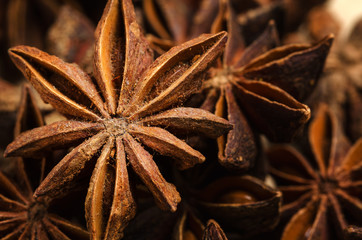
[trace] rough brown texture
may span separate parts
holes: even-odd
[[[217,239],[241,240],[290,239],[362,239],[360,218],[362,193],[360,137],[362,132],[361,21],[357,23],[348,40],[340,39],[338,18],[324,6],[311,9],[325,0],[115,0],[90,2],[85,0],[0,0],[0,27],[0,41],[0,80],[0,95],[0,216],[0,239],[63,239],[186,240]],[[16,124],[17,139],[13,140],[13,128],[20,97],[20,77],[22,71],[46,102],[37,110],[29,93],[22,101],[22,107]],[[24,45],[11,48],[8,55],[9,37]],[[311,151],[307,143],[309,118],[314,119],[310,126]],[[318,113],[317,108],[322,101],[328,104],[328,109]],[[276,142],[290,142],[278,148]],[[2,157],[7,144],[6,155],[16,157]],[[41,119],[39,109],[43,114],[46,126]],[[50,44],[44,48],[44,39]],[[89,233],[79,227],[88,227]],[[267,152],[272,160],[266,161]]]
[[[227,240],[227,238],[224,233],[220,226],[213,220],[209,220],[206,227],[205,232],[202,239],[205,240]]]
[[[12,160],[16,162],[13,181],[0,171],[0,232],[1,239],[17,239],[21,240],[32,239],[46,240],[47,239],[89,239],[89,233],[85,230],[69,221],[64,219],[59,216],[48,211],[49,205],[51,205],[51,198],[33,198],[33,185],[37,186],[38,182],[43,180],[46,169],[46,159],[25,159],[19,157]],[[28,86],[23,89],[22,98],[15,127],[15,136],[33,127],[44,125],[42,117]]]
[[[247,176],[230,176],[218,179],[212,182],[203,189],[197,193],[197,199],[196,208],[208,219],[215,219],[225,230],[236,231],[244,238],[251,238],[256,235],[275,227],[278,221],[281,202],[281,192],[270,188],[257,178],[245,175]]]
[[[226,32],[209,35],[204,35],[171,49],[154,61],[152,52],[136,20],[131,0],[109,0],[97,28],[95,44],[94,67],[95,85],[90,77],[75,64],[69,64],[56,57],[31,47],[23,46],[14,47],[9,50],[12,60],[32,84],[46,102],[52,104],[55,109],[72,120],[62,121],[26,132],[8,146],[5,155],[10,156],[24,155],[29,156],[51,149],[79,144],[54,167],[35,192],[34,197],[54,197],[67,191],[78,179],[92,163],[97,158],[91,179],[85,204],[88,227],[93,239],[117,239],[121,237],[124,229],[135,213],[135,203],[130,187],[126,160],[153,195],[158,206],[165,210],[175,211],[181,199],[174,185],[166,181],[161,174],[150,153],[144,149],[144,145],[164,155],[173,156],[182,170],[204,161],[204,157],[198,152],[163,128],[163,124],[172,125],[173,118],[165,118],[162,125],[153,120],[168,114],[164,111],[174,107],[174,116],[186,123],[196,121],[205,130],[206,126],[215,130],[217,136],[225,133],[233,127],[225,120],[210,113],[201,110],[203,121],[197,120],[200,110],[176,107],[191,94],[198,90],[202,81],[201,75],[220,54],[226,41]],[[189,126],[177,120],[178,127],[187,130]],[[144,118],[153,123],[152,125],[143,122]]]
[[[360,198],[361,194],[362,142],[361,138],[352,146],[342,132],[335,116],[331,113],[326,105],[321,106],[309,128],[309,138],[314,162],[308,160],[292,147],[278,147],[271,149],[268,153],[272,173],[279,184],[279,189],[283,192],[284,202],[281,213],[286,217],[293,216],[285,228],[281,240],[302,238],[313,239],[333,239],[337,236],[341,239],[349,239],[357,236],[361,231],[361,220],[362,204]]]
[[[254,166],[257,155],[257,138],[256,131],[263,133],[270,139],[274,141],[289,141],[299,132],[310,117],[310,111],[309,107],[301,103],[312,91],[320,75],[333,40],[332,34],[314,45],[291,45],[279,47],[279,40],[274,21],[268,23],[269,19],[275,16],[278,6],[273,4],[262,4],[251,1],[249,6],[230,1],[205,0],[200,2],[196,9],[192,9],[183,1],[168,1],[168,2],[145,0],[144,5],[145,12],[154,30],[163,40],[157,39],[153,36],[149,38],[155,50],[159,52],[169,44],[173,44],[184,41],[192,36],[205,32],[216,32],[222,30],[228,30],[229,36],[224,53],[217,66],[210,69],[209,78],[203,85],[201,96],[197,96],[198,106],[230,121],[235,126],[228,134],[218,138],[219,156],[219,162],[228,169],[242,171],[246,171]],[[167,26],[162,23],[161,18],[167,19]]]

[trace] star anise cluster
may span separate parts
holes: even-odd
[[[97,5],[83,0],[15,0],[0,2],[0,26],[6,26],[5,31],[0,29],[0,39],[9,56],[1,56],[0,82],[1,148],[4,156],[0,160],[0,239],[134,239],[207,239],[211,240],[242,239],[362,239],[361,208],[362,195],[361,172],[362,160],[361,127],[362,91],[357,68],[362,56],[359,40],[362,28],[357,25],[348,41],[343,43],[338,37],[338,22],[324,7],[325,1],[276,0],[133,0],[116,0],[98,1]],[[20,71],[26,79],[17,76]]]

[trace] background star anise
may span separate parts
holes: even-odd
[[[92,72],[93,62],[92,63],[94,48],[93,49],[94,41],[94,33],[95,27],[89,19],[80,11],[68,5],[64,5],[59,11],[59,13],[53,25],[49,28],[47,36],[47,51],[51,54],[55,55],[66,62],[76,62],[81,68],[87,72]]]
[[[298,239],[302,238],[311,239],[336,239],[336,235],[340,239],[362,239],[361,230],[361,220],[362,207],[361,196],[362,138],[352,146],[343,134],[336,118],[326,105],[322,105],[319,110],[309,128],[309,137],[313,158],[309,161],[294,148],[283,146],[273,148],[267,153],[271,167],[270,171],[273,175],[283,193],[284,205],[281,210],[284,218],[293,216],[285,228],[281,239]]]
[[[218,139],[219,155],[220,163],[230,169],[246,170],[253,166],[257,155],[257,147],[255,131],[265,134],[271,141],[290,141],[308,120],[311,112],[308,107],[300,102],[310,94],[321,72],[333,38],[329,36],[314,45],[290,45],[278,47],[279,39],[274,25],[271,21],[267,28],[256,40],[246,48],[242,43],[244,38],[236,21],[236,16],[230,3],[224,1],[214,22],[214,30],[221,30],[225,26],[229,33],[229,38],[222,58],[216,67],[210,68],[209,77],[205,82],[202,90],[203,98],[198,97],[201,107],[227,119],[234,124],[234,128],[226,135]],[[264,17],[260,23],[256,24],[259,28],[265,24]]]
[[[264,29],[269,19],[281,19],[283,14],[280,3],[271,3],[265,4],[256,0],[237,1],[229,0],[203,0],[190,2],[186,0],[170,0],[166,1],[162,0],[143,0],[143,8],[146,19],[145,25],[150,27],[150,33],[146,36],[157,53],[161,53],[173,46],[191,39],[203,33],[214,32],[216,27],[223,21],[226,16],[219,13],[225,11],[226,4],[231,5],[235,14],[239,14],[237,21],[241,31],[245,38],[241,40],[238,44],[250,44],[259,34],[261,22]]]
[[[269,51],[279,45],[278,34],[273,23],[268,23],[270,19],[280,19],[281,12],[279,3],[271,4],[265,4],[254,1],[248,1],[243,4],[229,0],[209,0],[201,1],[194,6],[184,1],[160,1],[144,0],[144,9],[150,24],[161,39],[150,35],[149,39],[156,51],[161,52],[176,43],[184,41],[192,36],[205,32],[215,32],[226,29],[229,33],[229,37],[224,54],[218,65],[209,71],[209,79],[204,83],[202,96],[195,97],[194,105],[215,113],[217,115],[229,120],[234,126],[233,130],[218,139],[219,157],[220,163],[231,170],[246,170],[254,166],[257,155],[257,138],[255,134],[256,129],[273,140],[282,141],[289,141],[301,128],[309,118],[310,112],[308,107],[299,102],[309,95],[315,84],[321,72],[333,38],[332,35],[313,46],[309,45],[292,45],[282,47]],[[254,123],[251,127],[249,122]]]
[[[316,90],[307,101],[313,110],[321,102],[327,103],[332,112],[337,116],[338,120],[344,128],[346,136],[355,141],[362,136],[362,117],[360,113],[362,108],[362,79],[361,62],[362,58],[361,51],[362,48],[359,41],[362,35],[362,19],[359,19],[355,24],[348,38],[340,40],[339,44],[333,49],[333,54],[327,62],[325,70],[321,78],[320,84],[317,86]]]
[[[26,44],[43,49],[45,46],[45,35],[48,28],[52,23],[56,17],[61,6],[66,3],[79,7],[76,1],[70,0],[49,0],[45,1],[21,0],[2,0],[0,6],[0,41],[1,45],[0,50],[0,63],[8,67],[0,68],[0,75],[11,81],[18,80],[18,73],[9,60],[7,56],[7,48],[22,44]]]
[[[45,158],[39,159],[26,159],[18,157],[8,160],[13,162],[14,173],[8,173],[12,178],[7,177],[4,173],[0,172],[0,233],[1,239],[37,239],[41,240],[52,239],[89,239],[89,233],[70,221],[66,220],[54,213],[50,209],[54,203],[54,199],[48,198],[39,198],[37,199],[33,197],[33,191],[37,186],[38,183],[42,181],[50,163],[50,158],[47,163]],[[29,87],[25,87],[23,91],[21,103],[17,118],[15,129],[15,136],[30,128],[43,125],[43,119],[31,93]],[[74,206],[80,207],[73,200]],[[70,207],[69,205],[64,207]]]
[[[281,203],[281,192],[268,187],[265,183],[254,177],[250,176],[234,176],[226,175],[226,170],[214,161],[209,161],[200,166],[184,171],[175,171],[175,184],[180,191],[182,198],[180,205],[175,213],[162,212],[155,208],[147,202],[145,197],[140,205],[140,210],[130,225],[125,231],[125,239],[152,239],[156,238],[161,240],[172,239],[201,239],[207,223],[209,219],[215,219],[225,232],[228,239],[253,239],[260,234],[274,228],[278,222]]]
[[[203,236],[203,240],[227,240],[227,238],[225,235],[225,234],[222,229],[217,222],[213,220],[209,220],[207,223]]]
[[[362,125],[361,22],[357,23],[350,36],[345,38],[349,24],[344,22],[354,11],[339,15],[349,7],[357,11],[357,2],[337,0],[115,0],[90,2],[83,0],[0,0],[0,90],[0,153],[12,140],[23,78],[10,59],[14,60],[39,93],[30,94],[27,86],[16,124],[16,133],[23,132],[8,148],[7,153],[16,157],[0,157],[0,239],[155,239],[232,239],[361,239],[362,159],[361,141]],[[315,120],[308,131],[302,130],[310,115]],[[267,168],[265,150],[271,148],[271,167]],[[315,111],[322,101],[328,105],[327,110]],[[272,142],[291,141],[292,145],[277,146]],[[16,41],[33,47],[20,46],[9,49]],[[34,102],[42,103],[39,107],[44,117],[45,125]],[[339,1],[344,2],[341,9],[334,8]],[[90,234],[77,226],[87,226]],[[311,149],[308,144],[308,132],[312,143]],[[43,104],[39,95],[48,103]],[[280,213],[282,198],[284,203]]]
[[[45,151],[57,148],[78,145],[55,166],[35,192],[34,197],[53,197],[66,192],[84,173],[95,165],[91,179],[85,204],[88,227],[93,239],[116,239],[122,236],[123,230],[135,213],[135,203],[129,184],[126,159],[153,195],[156,202],[162,209],[175,211],[180,197],[173,184],[168,183],[161,174],[151,155],[143,146],[153,149],[161,154],[174,158],[179,169],[186,169],[205,160],[203,155],[164,129],[190,130],[204,134],[210,137],[219,137],[232,127],[227,121],[203,110],[177,106],[201,86],[202,74],[221,52],[226,40],[226,32],[210,35],[204,35],[172,49],[153,62],[152,52],[142,34],[142,30],[136,22],[132,2],[128,0],[122,1],[114,0],[108,2],[96,31],[96,46],[94,56],[94,74],[97,85],[93,83],[92,79],[76,65],[66,63],[56,57],[31,47],[20,46],[10,49],[10,57],[40,94],[45,101],[51,103],[55,109],[72,120],[59,121],[44,127],[37,128],[20,135],[5,151],[6,156],[33,156]]]

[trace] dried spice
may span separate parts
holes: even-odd
[[[20,88],[12,84],[11,84],[4,80],[0,78],[0,92],[2,93],[0,96],[0,112],[9,112],[13,111],[18,107],[19,101],[19,96],[21,91]]]
[[[355,141],[362,136],[362,117],[360,113],[362,106],[362,73],[361,69],[362,63],[362,46],[360,41],[362,34],[362,19],[359,19],[356,23],[348,39],[343,48],[341,46],[341,57],[344,61],[344,64],[341,64],[340,69],[341,72],[346,72],[348,77],[351,82],[347,90],[347,99],[346,103],[347,107],[345,112],[346,118],[345,128],[350,138]]]
[[[205,239],[215,240],[222,239],[227,240],[226,235],[216,221],[211,219],[207,221],[206,228],[204,225],[192,212],[189,208],[182,205],[176,213],[163,212],[153,207],[148,208],[142,212],[137,213],[137,215],[125,232],[124,240],[133,239],[131,240],[144,239],[151,239],[166,240],[170,239],[175,240],[200,240]]]
[[[49,205],[52,205],[51,199],[35,199],[33,196],[34,184],[43,179],[45,171],[45,159],[29,159],[18,158],[12,159],[15,163],[14,182],[0,171],[0,236],[4,239],[37,239],[41,240],[52,239],[89,239],[88,232],[69,221],[64,219],[57,215],[48,211]],[[22,95],[22,99],[15,128],[15,136],[21,132],[27,130],[29,127],[43,125],[43,120],[28,87],[25,87]],[[27,161],[32,161],[32,167],[30,172],[26,167]],[[38,174],[34,176],[35,170]],[[37,170],[35,166],[40,167]]]
[[[244,8],[243,5],[245,4],[240,2],[231,0],[231,4],[237,16],[235,21],[239,24],[241,34],[243,37],[244,45],[248,46],[259,37],[261,32],[267,27],[270,20],[274,20],[274,21],[279,33],[283,35],[283,27],[285,23],[284,15],[285,17],[285,7],[283,1],[270,1],[272,2],[264,1],[251,1],[249,0],[249,4],[254,3],[248,8]]]
[[[19,107],[21,95],[21,86],[12,84],[0,78],[0,133],[1,131],[0,146],[2,152],[6,146],[12,141],[13,137],[13,132],[12,130],[14,127],[16,119],[16,111]],[[50,111],[52,108],[48,105],[43,102],[38,95],[34,95],[34,97],[38,107],[43,111],[46,112]],[[0,159],[3,157],[1,155]],[[0,162],[1,165],[1,159]]]
[[[159,207],[165,210],[175,211],[180,197],[173,184],[167,182],[161,174],[150,153],[144,149],[144,145],[162,154],[176,159],[176,165],[182,170],[204,161],[203,155],[164,129],[191,130],[215,138],[230,130],[232,126],[225,120],[203,110],[176,106],[201,87],[203,73],[221,52],[226,41],[226,33],[222,32],[212,35],[204,35],[172,49],[153,62],[152,52],[136,21],[132,3],[128,0],[120,1],[115,0],[108,2],[97,28],[94,58],[94,73],[96,86],[91,78],[76,65],[65,63],[60,59],[32,47],[22,46],[11,48],[9,52],[13,61],[40,94],[45,101],[50,103],[58,111],[72,120],[58,122],[23,133],[6,148],[5,156],[32,156],[40,154],[45,151],[61,147],[77,146],[59,162],[36,190],[34,197],[53,197],[66,192],[68,187],[72,185],[96,162],[91,179],[85,204],[88,228],[93,239],[116,239],[122,236],[123,230],[135,213],[135,204],[128,178],[126,158],[134,171],[149,189]]]
[[[45,36],[48,28],[55,19],[62,4],[68,3],[76,6],[76,2],[72,0],[39,0],[35,1],[31,0],[3,0],[1,5],[0,14],[4,16],[4,21],[0,20],[1,28],[4,32],[0,41],[1,45],[0,50],[0,58],[2,66],[7,66],[4,68],[0,68],[0,75],[10,81],[17,81],[19,77],[18,72],[11,62],[7,56],[7,48],[21,44],[28,44],[43,49],[45,46]]]
[[[205,229],[205,231],[202,239],[205,240],[227,240],[227,238],[224,233],[220,226],[213,220],[209,220]]]
[[[279,189],[283,192],[284,204],[282,208],[282,216],[287,217],[293,216],[285,228],[281,239],[335,239],[336,235],[340,239],[361,239],[361,214],[362,208],[361,195],[362,143],[362,139],[358,140],[352,147],[344,135],[336,118],[326,105],[321,106],[309,128],[309,137],[313,158],[309,161],[294,148],[285,146],[272,148],[268,153],[269,160],[271,167],[270,171],[279,185]]]
[[[82,0],[5,0],[0,2],[0,40],[3,50],[0,54],[0,78],[10,81],[21,80],[6,51],[10,41],[18,40],[34,47],[20,46],[8,50],[12,59],[48,104],[38,105],[43,114],[55,105],[57,110],[45,118],[45,126],[27,86],[15,130],[23,132],[8,148],[5,154],[24,157],[0,157],[0,224],[0,239],[10,235],[15,239],[167,239],[280,239],[282,234],[284,239],[324,239],[328,238],[361,239],[361,151],[362,121],[361,22],[357,23],[347,42],[337,36],[331,50],[331,45],[339,26],[337,19],[323,4],[327,0],[199,0],[110,0],[104,12],[105,0],[92,3]],[[17,106],[20,101],[20,87],[0,80],[0,153],[12,139]],[[299,134],[310,117],[317,119],[311,125],[312,151],[308,150],[306,135]],[[269,152],[273,179],[265,169],[265,149],[274,146]],[[273,142],[291,141],[299,152],[289,146],[275,147]],[[321,102],[327,103],[329,107],[314,115]],[[89,19],[98,21],[102,17],[96,31]],[[87,223],[90,233],[81,229]],[[279,36],[282,43],[293,43],[280,47]],[[281,191],[266,186],[279,186]],[[351,145],[342,132],[355,144]],[[282,198],[285,204],[280,213]],[[17,207],[9,210],[9,203]],[[72,4],[61,8],[62,3]]]
[[[307,18],[306,23],[307,21],[307,27],[310,35],[313,39],[318,40],[322,39],[323,37],[331,33],[335,35],[339,34],[340,28],[340,24],[335,18],[333,14],[324,7],[316,7],[311,10],[308,15]]]
[[[185,203],[182,210],[182,213],[177,220],[173,229],[174,229],[172,233],[172,239],[178,240],[189,239],[202,239],[205,229],[205,227],[201,221],[192,211]]]
[[[74,62],[87,72],[92,72],[93,56],[94,32],[95,28],[88,18],[78,10],[68,5],[66,5],[61,8],[57,17],[53,25],[49,29],[47,36],[47,50],[50,54],[54,54],[66,62]]]
[[[155,1],[147,0],[145,4],[146,15],[155,30],[162,40],[149,39],[157,51],[176,42],[184,41],[191,36],[205,32],[216,32],[224,29],[229,32],[229,37],[222,60],[218,65],[210,70],[210,76],[203,86],[203,97],[197,96],[198,106],[230,121],[234,126],[227,136],[219,137],[218,142],[220,163],[227,168],[234,170],[247,170],[253,166],[257,155],[257,147],[255,129],[267,135],[270,139],[280,141],[289,141],[301,128],[309,118],[309,108],[297,101],[307,97],[314,87],[321,72],[333,38],[329,36],[313,46],[307,45],[294,45],[282,47],[269,51],[280,43],[274,26],[271,22],[266,30],[261,34],[268,22],[270,17],[276,16],[276,6],[268,6],[259,11],[246,12],[237,17],[234,6],[232,1],[202,1],[194,16],[194,24],[190,25],[187,21],[191,21],[192,12],[182,0],[176,4],[173,0],[166,4],[161,1]],[[169,24],[167,29],[156,12],[156,4]],[[243,45],[251,41],[250,35],[255,36],[257,29],[260,36],[247,48]],[[243,12],[249,8],[239,8],[237,12]],[[177,13],[170,15],[170,11],[177,8]],[[249,25],[253,26],[254,33],[250,33]],[[249,121],[254,123],[253,129],[249,125]],[[166,34],[168,28],[172,34]],[[259,4],[251,4],[252,8]]]
[[[44,40],[45,30],[43,29],[48,29],[46,25],[51,23],[55,18],[62,4],[72,1],[66,0],[58,0],[40,1],[18,0],[13,1],[6,1],[7,3],[6,7],[7,11],[7,25],[5,29],[7,30],[7,36],[9,44],[8,46],[13,46],[21,44],[31,44],[40,47],[42,46]]]
[[[147,37],[153,49],[155,49],[158,53],[162,53],[171,47],[196,37],[202,33],[206,33],[210,32],[211,23],[199,26],[205,21],[212,21],[217,12],[218,0],[197,1],[196,6],[185,1],[169,0],[171,1],[157,0],[143,0],[143,6],[144,12],[147,19],[147,23],[151,26],[156,35],[150,33]]]
[[[184,1],[172,0],[167,1],[161,0],[143,0],[144,12],[149,24],[155,34],[148,34],[147,38],[150,42],[152,47],[159,53],[161,53],[173,46],[184,42],[198,36],[203,33],[215,32],[215,27],[223,21],[223,15],[219,13],[224,11],[227,4],[231,4],[236,13],[239,14],[236,18],[244,38],[245,43],[250,44],[260,33],[260,29],[264,29],[270,19],[280,20],[282,13],[280,4],[273,4],[265,6],[258,1],[251,0],[242,2],[225,0],[208,0],[196,1],[192,4],[185,0]],[[243,44],[241,40],[238,44]]]
[[[278,223],[281,200],[281,192],[272,189],[256,178],[251,176],[230,176],[218,179],[207,186],[196,195],[196,207],[203,217],[207,219],[215,219],[221,225],[224,230],[237,232],[240,238],[249,238],[271,229]]]
[[[310,111],[307,106],[298,101],[303,99],[310,94],[321,72],[333,38],[330,36],[315,45],[291,45],[274,48],[278,45],[278,37],[272,21],[265,31],[251,45],[246,48],[238,43],[242,38],[233,18],[232,9],[227,5],[221,14],[228,14],[227,23],[229,36],[222,62],[210,70],[211,77],[203,84],[203,93],[205,97],[201,107],[227,119],[235,125],[228,135],[218,139],[219,153],[219,159],[224,166],[234,169],[247,169],[254,165],[256,150],[255,136],[252,128],[264,134],[273,141],[290,141],[293,137],[309,119]],[[222,23],[220,25],[217,29],[222,29]],[[251,121],[253,125],[249,126]]]
[[[230,239],[252,239],[265,231],[271,230],[277,224],[279,217],[281,202],[281,192],[273,190],[257,178],[249,176],[235,176],[217,177],[216,181],[214,176],[219,174],[219,170],[225,170],[213,161],[211,162],[216,168],[211,171],[200,166],[201,173],[194,168],[186,171],[191,172],[197,175],[192,178],[183,172],[176,174],[177,178],[182,177],[174,182],[181,191],[183,198],[176,213],[167,213],[158,211],[152,207],[146,207],[146,210],[139,212],[134,220],[126,230],[125,235],[125,239],[173,239],[177,240],[186,239],[202,239],[208,230],[205,226],[210,219],[215,219],[221,226],[226,236]],[[206,186],[195,188],[193,184],[195,179],[206,174],[207,176]],[[145,234],[139,234],[143,231]],[[224,235],[220,233],[219,237]]]
[[[335,47],[332,55],[327,62],[325,71],[315,91],[307,101],[307,104],[313,109],[317,107],[319,103],[323,102],[327,104],[337,117],[339,122],[344,126],[345,134],[354,142],[362,136],[362,118],[359,110],[362,109],[362,88],[361,55],[362,49],[357,39],[360,39],[362,31],[361,25],[361,20],[356,23],[347,41],[341,42]]]
[[[300,25],[305,19],[309,12],[310,11],[315,7],[322,6],[325,2],[326,4],[327,0],[285,0],[286,16],[286,21],[285,27],[284,27],[287,32],[293,31],[299,27]]]

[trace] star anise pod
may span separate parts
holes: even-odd
[[[346,136],[350,138],[350,140],[355,141],[362,136],[362,116],[360,113],[362,109],[362,73],[361,69],[362,63],[362,46],[359,41],[362,35],[362,19],[358,20],[353,28],[350,35],[347,39],[340,39],[340,43],[334,48],[332,54],[327,61],[326,68],[314,92],[308,100],[307,103],[313,109],[317,107],[320,102],[325,102],[334,113],[335,113],[338,120],[344,127]]]
[[[235,125],[228,135],[218,138],[220,164],[233,169],[247,169],[253,166],[257,153],[256,137],[254,131],[256,130],[264,134],[273,141],[290,141],[309,119],[310,111],[308,107],[300,102],[311,92],[321,72],[332,41],[330,36],[314,45],[289,45],[275,48],[279,42],[273,22],[271,22],[265,31],[247,48],[239,43],[243,38],[237,25],[231,6],[227,3],[223,11],[219,11],[221,15],[227,16],[225,25],[221,21],[216,29],[222,29],[223,25],[227,26],[229,37],[222,60],[217,67],[210,69],[210,78],[203,84],[203,92],[204,98],[201,107],[227,119]]]
[[[47,51],[51,54],[55,55],[66,62],[74,62],[87,72],[92,72],[93,58],[94,31],[95,27],[92,23],[86,16],[76,9],[68,5],[64,5],[59,11],[59,13],[53,25],[49,29],[47,36]]]
[[[72,2],[72,0],[56,0],[40,1],[18,0],[11,1],[5,0],[6,18],[6,23],[4,27],[7,31],[7,35],[6,35],[8,44],[7,47],[22,44],[32,44],[41,47],[44,43],[42,38],[45,34],[47,28],[56,17],[61,6],[63,4]],[[72,6],[76,5],[74,1]]]
[[[60,9],[55,23],[50,28],[48,32],[46,48],[49,53],[56,55],[67,62],[74,62],[80,65],[87,72],[91,72],[93,56],[94,31],[95,27],[91,24],[89,19],[84,16],[80,11],[70,5],[66,5]],[[9,118],[14,115],[19,104],[21,87],[20,85],[14,86],[10,83],[7,83],[6,80],[14,80],[11,78],[4,80],[0,79],[0,89],[1,93],[0,100],[0,113],[2,116],[3,120],[9,122],[0,125],[6,127],[14,122],[14,119]],[[42,112],[51,110],[52,108],[49,104],[45,104],[36,93],[35,95],[38,105]],[[9,143],[12,137],[8,138],[4,136],[2,140],[6,140]],[[21,2],[25,5],[18,8],[26,7],[25,0]],[[0,58],[0,60],[11,60],[7,57],[5,58]],[[3,69],[8,69],[3,64]],[[15,67],[11,62],[11,68]],[[2,46],[7,49],[6,44]],[[6,129],[11,130],[13,126]],[[30,42],[25,43],[30,44]]]
[[[89,231],[94,239],[116,239],[122,236],[123,230],[135,213],[135,204],[129,184],[126,160],[154,196],[156,202],[160,208],[175,211],[180,197],[173,184],[167,182],[161,174],[150,153],[145,150],[144,145],[162,154],[176,159],[176,165],[182,170],[204,161],[204,156],[163,128],[198,132],[211,137],[219,137],[232,127],[227,121],[203,110],[177,106],[201,86],[203,74],[221,52],[226,41],[226,33],[222,32],[212,35],[204,35],[172,49],[153,62],[152,52],[136,20],[131,0],[109,0],[97,28],[94,61],[94,70],[95,82],[75,64],[68,64],[57,58],[35,48],[24,46],[13,47],[9,51],[12,60],[32,84],[46,102],[52,104],[54,108],[72,120],[58,122],[23,133],[6,148],[5,156],[33,156],[45,151],[60,147],[76,146],[48,175],[35,192],[34,197],[53,197],[63,193],[96,162],[90,183],[86,200],[86,216]]]
[[[238,23],[241,30],[245,37],[243,40],[248,43],[256,38],[259,34],[260,28],[264,28],[270,19],[275,19],[281,16],[281,4],[270,4],[266,5],[254,0],[241,1],[209,0],[194,1],[194,4],[190,4],[187,0],[143,0],[143,9],[148,23],[151,27],[153,33],[147,35],[153,49],[159,53],[161,53],[173,46],[182,43],[195,37],[203,33],[213,32],[215,27],[221,22],[225,16],[220,15],[220,11],[224,11],[226,3],[231,4],[236,12],[241,14],[238,18]],[[238,44],[244,44],[241,40]]]
[[[74,6],[78,5],[74,0],[42,0],[38,1],[28,0],[2,0],[0,8],[0,27],[4,32],[0,36],[0,41],[1,45],[0,50],[0,60],[1,64],[7,66],[0,69],[0,74],[8,80],[15,81],[19,79],[18,71],[13,66],[7,55],[7,48],[22,44],[28,44],[43,49],[45,46],[45,36],[48,28],[55,19],[62,4],[68,3]]]
[[[16,112],[19,106],[21,98],[21,86],[13,84],[8,81],[4,80],[0,76],[0,130],[1,134],[0,143],[0,148],[2,152],[6,147],[12,140],[14,135],[13,130],[16,119]],[[52,109],[49,105],[44,103],[38,95],[34,95],[35,100],[38,106],[42,112],[48,112]],[[0,163],[3,158],[4,157],[0,156]]]
[[[362,136],[362,117],[360,113],[362,109],[362,73],[361,69],[362,63],[362,46],[360,42],[362,34],[362,18],[360,18],[355,24],[348,38],[343,47],[340,47],[342,63],[339,66],[339,72],[346,74],[350,81],[346,81],[347,88],[347,99],[344,105],[345,106],[341,105],[341,108],[344,109],[345,115],[346,120],[345,127],[347,134],[351,139],[356,140]]]
[[[208,221],[206,227],[204,231],[203,238],[201,239],[206,240],[227,240],[227,238],[225,234],[222,229],[217,222],[211,219],[211,220]]]
[[[89,235],[87,231],[55,214],[47,210],[51,204],[51,199],[35,199],[33,196],[33,191],[36,187],[38,183],[42,181],[46,168],[46,163],[44,158],[40,159],[24,159],[19,157],[11,160],[15,163],[13,178],[9,178],[0,171],[0,231],[1,239],[37,239],[41,240],[52,239],[89,239]],[[18,114],[15,129],[15,135],[19,135],[19,133],[31,127],[43,125],[43,120],[39,110],[31,93],[28,86],[23,89],[21,104]],[[31,168],[28,168],[30,162]]]
[[[299,27],[302,21],[303,22],[307,16],[308,13],[314,8],[320,6],[324,6],[322,5],[329,1],[327,0],[304,0],[306,1],[298,0],[284,0],[285,4],[286,12],[285,21],[285,25],[284,27],[287,32],[293,31]]]
[[[209,219],[207,222],[206,226],[202,223],[200,219],[195,216],[189,208],[182,204],[176,213],[165,212],[153,206],[137,213],[137,215],[126,230],[124,239],[137,240],[143,239],[174,240],[201,240],[208,236],[208,239],[214,239],[216,240],[223,236],[227,239],[224,232],[215,220]]]
[[[239,26],[234,4],[229,0],[207,0],[200,3],[199,8],[194,17],[195,23],[191,25],[186,23],[190,20],[190,12],[185,11],[185,4],[182,0],[175,4],[175,0],[162,5],[160,1],[145,0],[145,7],[147,15],[159,35],[169,41],[171,35],[175,39],[169,43],[183,41],[196,32],[216,32],[224,29],[228,31],[229,37],[223,56],[217,67],[213,67],[210,71],[210,76],[203,86],[203,96],[196,96],[198,106],[230,121],[235,126],[227,135],[218,138],[219,156],[220,163],[227,168],[235,170],[247,170],[253,166],[257,155],[257,139],[255,135],[255,129],[267,135],[270,139],[280,141],[290,141],[308,120],[310,115],[310,110],[307,106],[299,102],[309,95],[323,68],[324,62],[330,48],[333,37],[329,36],[315,45],[292,45],[275,48],[279,43],[278,35],[272,22],[262,34],[263,28],[269,21],[268,17],[274,16],[274,8],[270,8],[262,13],[244,14],[243,27]],[[168,19],[169,28],[172,34],[162,35],[162,21],[151,21],[157,19],[154,2],[159,2],[159,7],[164,13],[164,18]],[[245,43],[252,40],[242,34],[248,32],[246,26],[250,23],[253,27],[253,36],[258,29],[259,38],[246,48]],[[166,42],[158,41],[152,38],[153,45],[167,46]],[[172,15],[166,12],[165,9],[173,9],[178,8],[177,14]],[[253,122],[253,127],[248,123]]]
[[[362,166],[362,139],[359,139],[352,147],[342,132],[336,117],[328,108],[326,104],[321,106],[309,128],[309,140],[313,156],[309,160],[295,149],[288,146],[281,146],[273,148],[267,153],[271,167],[270,171],[279,185],[279,189],[283,192],[284,204],[282,208],[282,214],[284,218],[292,217],[285,228],[281,239],[336,239],[336,235],[340,239],[362,239],[361,229],[362,213],[362,180],[361,176]]]
[[[147,37],[152,47],[156,52],[161,53],[168,50],[171,47],[191,39],[202,33],[210,32],[209,26],[205,26],[206,29],[202,29],[196,33],[194,30],[201,27],[197,27],[199,22],[196,18],[208,19],[212,20],[216,12],[218,2],[217,0],[203,1],[195,1],[195,4],[190,4],[186,1],[180,0],[181,1],[172,0],[168,1],[160,0],[143,0],[143,10],[148,23],[155,34],[148,34]],[[196,9],[200,10],[195,13]]]
[[[263,232],[274,228],[278,224],[282,193],[280,191],[270,188],[260,180],[251,176],[227,176],[218,179],[210,183],[204,188],[195,193],[193,201],[196,209],[200,212],[202,217],[208,219],[215,219],[221,226],[226,233],[231,232],[237,233],[240,238],[249,239]]]

